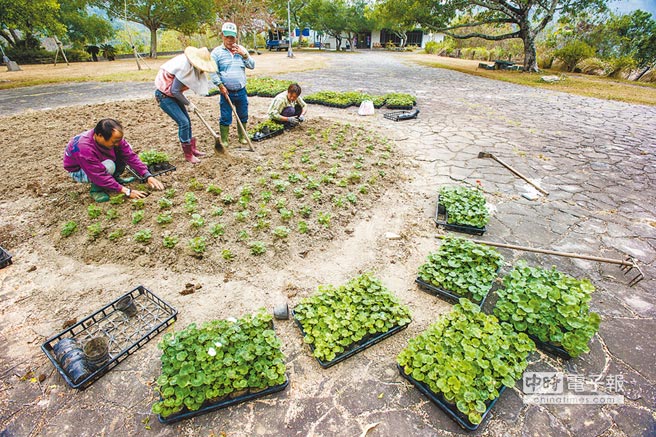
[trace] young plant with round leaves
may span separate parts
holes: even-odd
[[[238,319],[218,320],[207,322],[200,326],[193,324],[178,332],[165,334],[158,346],[162,350],[161,363],[161,375],[157,378],[156,385],[160,400],[153,404],[152,412],[166,418],[176,413],[199,410],[202,406],[222,401],[243,390],[253,393],[284,383],[286,368],[284,357],[281,351],[281,343],[273,331],[272,316],[263,308],[256,313]]]
[[[452,237],[446,237],[437,252],[428,255],[426,263],[420,266],[418,270],[419,276],[423,281],[460,297],[466,297],[479,304],[490,289],[499,269],[503,264],[503,258],[494,248],[474,243],[467,239]]]
[[[74,233],[77,229],[78,225],[77,222],[73,221],[67,221],[62,227],[62,228],[60,232],[63,237],[68,237]]]
[[[347,351],[359,342],[377,334],[385,333],[395,327],[407,325],[411,321],[409,310],[373,275],[368,273],[355,277],[342,286],[319,285],[318,292],[307,298],[302,299],[294,309],[295,318],[301,325],[305,334],[304,342],[313,346],[313,356],[324,361],[331,361]]]
[[[439,394],[466,416],[471,424],[479,424],[490,402],[499,396],[499,392],[503,386],[513,387],[526,368],[528,355],[536,347],[526,334],[514,332],[508,323],[499,323],[496,317],[482,313],[479,307],[464,297],[448,314],[442,316],[424,332],[408,341],[408,346],[397,356],[397,361],[405,374],[426,385],[434,394]]]
[[[152,238],[152,233],[150,229],[145,229],[139,231],[134,234],[134,240],[143,244],[149,244]]]
[[[591,312],[589,306],[591,295],[595,288],[588,279],[578,280],[553,268],[549,270],[538,267],[530,267],[523,261],[519,261],[510,273],[504,277],[504,288],[497,291],[499,298],[495,306],[494,312],[500,320],[507,321],[518,331],[527,333],[536,337],[542,342],[561,346],[573,358],[589,351],[588,344],[599,328],[601,318],[597,313]]]
[[[484,228],[489,221],[489,213],[486,207],[486,201],[480,189],[461,186],[445,186],[440,189],[439,196],[439,203],[446,208],[447,224],[464,225],[479,228]]]

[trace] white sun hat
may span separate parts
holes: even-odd
[[[213,72],[217,71],[217,67],[215,62],[211,58],[209,50],[205,47],[197,48],[192,46],[188,46],[184,51],[184,53],[187,58],[192,65],[200,70],[207,72]]]

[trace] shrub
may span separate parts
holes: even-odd
[[[630,56],[620,56],[622,57],[612,58],[608,60],[609,66],[608,76],[613,77],[622,77],[624,73],[630,72],[630,70],[634,69],[637,65],[636,61]]]
[[[607,75],[610,67],[608,63],[600,59],[595,57],[591,57],[583,60],[579,62],[576,66],[582,73],[592,75],[603,76]]]
[[[594,49],[583,41],[576,40],[569,43],[560,49],[559,49],[554,52],[554,56],[564,62],[567,67],[568,71],[573,71],[577,64],[582,60],[594,56]]]

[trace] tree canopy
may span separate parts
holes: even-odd
[[[58,19],[59,9],[59,2],[55,0],[0,0],[0,35],[10,47],[27,49],[39,47],[40,43],[34,36],[38,33],[56,36],[62,36],[66,30]]]

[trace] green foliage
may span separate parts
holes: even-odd
[[[249,211],[245,210],[246,211],[241,211],[233,213],[233,215],[235,219],[235,221],[240,222],[242,223],[246,221],[250,214]]]
[[[113,205],[119,205],[124,203],[126,198],[127,197],[123,194],[121,193],[116,195],[110,196],[109,203]]]
[[[400,93],[389,93],[382,96],[374,96],[367,94],[356,92],[321,91],[309,95],[303,98],[308,103],[313,103],[339,107],[347,107],[353,105],[359,106],[365,100],[372,100],[375,107],[380,107],[384,105],[391,106],[413,106],[416,102],[416,98],[410,94]]]
[[[281,80],[268,77],[248,77],[246,86],[248,95],[253,96],[258,95],[264,97],[274,97],[281,92],[286,91],[293,82],[288,80]]]
[[[248,131],[249,136],[252,137],[258,134],[266,135],[284,130],[284,125],[280,123],[276,122],[272,120],[266,120],[255,125],[250,129]]]
[[[76,221],[67,221],[63,226],[60,232],[63,237],[68,237],[74,233],[77,229],[78,226]]]
[[[166,153],[157,151],[152,149],[139,153],[139,158],[146,166],[168,162],[170,161],[170,157]]]
[[[149,229],[145,229],[139,231],[134,234],[134,240],[143,244],[147,244],[151,242],[152,236],[152,231]]]
[[[161,375],[157,379],[157,389],[161,397],[160,401],[153,403],[152,412],[166,417],[179,412],[198,410],[208,400],[222,399],[235,392],[249,390],[253,393],[285,382],[286,368],[280,342],[273,329],[272,316],[261,308],[255,315],[247,315],[236,321],[222,320],[208,322],[198,327],[194,324],[189,325],[183,330],[176,333],[166,333],[158,346],[162,351],[161,361],[162,367]]]
[[[136,199],[132,200],[132,209],[139,210],[141,210],[145,208],[145,200],[143,199]]]
[[[589,304],[594,287],[587,279],[579,280],[557,271],[555,267],[550,270],[528,266],[524,261],[520,261],[509,274],[504,277],[504,289],[496,290],[499,297],[494,310],[499,319],[513,325],[516,330],[536,336],[542,342],[560,345],[573,357],[589,352],[588,344],[599,328],[600,318],[598,314],[590,312]]]
[[[479,424],[489,402],[498,397],[502,386],[513,387],[527,366],[527,358],[530,352],[534,350],[534,344],[526,334],[514,332],[508,324],[499,324],[496,317],[482,313],[478,306],[465,299],[460,299],[460,303],[454,306],[451,312],[441,317],[425,331],[418,336],[409,340],[408,345],[396,358],[404,373],[425,384],[436,394],[440,393],[448,402],[456,405],[459,411],[466,415],[472,424]]]
[[[445,239],[437,252],[428,255],[426,263],[419,267],[418,272],[422,280],[437,287],[462,297],[466,297],[479,304],[490,289],[499,269],[503,264],[503,258],[494,248],[474,243],[467,239],[450,237]]]
[[[209,193],[216,195],[216,196],[221,195],[221,194],[223,190],[218,186],[210,183],[205,190]]]
[[[214,223],[210,228],[210,235],[214,237],[215,238],[217,238],[224,235],[225,233],[225,227],[224,225],[219,223]]]
[[[298,224],[298,232],[302,234],[306,234],[309,232],[309,228],[307,222],[303,221],[299,221]]]
[[[594,56],[595,53],[593,48],[583,41],[579,40],[574,40],[554,52],[554,56],[564,62],[567,67],[568,71],[573,71],[579,61]]]
[[[224,209],[220,207],[217,207],[212,213],[213,216],[219,216],[219,217],[224,215]]]
[[[291,231],[290,229],[284,226],[277,226],[273,231],[273,235],[277,238],[282,239],[287,238],[289,234]]]
[[[168,209],[172,207],[173,205],[173,201],[166,197],[165,197],[158,200],[158,205],[160,209]]]
[[[205,188],[203,184],[194,177],[193,177],[189,180],[188,187],[189,189],[193,191],[201,191],[205,190]]]
[[[194,255],[197,256],[202,257],[206,250],[206,241],[204,237],[200,236],[198,237],[194,237],[189,240],[188,245]]]
[[[231,195],[224,195],[222,198],[222,203],[223,201],[224,205],[229,205],[234,203],[234,197]]]
[[[87,227],[87,231],[88,239],[91,241],[95,240],[99,237],[103,230],[101,223],[95,223],[88,226]]]
[[[404,93],[389,93],[385,95],[386,107],[410,107],[416,104],[416,98],[410,94]]]
[[[195,228],[199,228],[205,225],[205,221],[203,217],[199,214],[194,213],[191,217],[190,224],[191,226]]]
[[[175,197],[176,193],[176,189],[174,188],[169,188],[171,189],[167,189],[164,193],[164,195],[167,199],[171,199]]]
[[[108,235],[108,239],[111,241],[115,241],[121,238],[125,235],[125,231],[122,229],[117,229],[113,231]]]
[[[118,210],[114,208],[110,209],[108,209],[106,213],[106,218],[109,220],[114,220],[118,218],[119,217]]]
[[[330,227],[331,218],[331,214],[327,212],[319,212],[318,215],[317,219],[318,223],[322,225],[327,228]]]
[[[249,244],[250,251],[252,255],[254,255],[258,256],[264,254],[266,251],[266,244],[263,242],[256,241]]]
[[[237,236],[237,240],[240,241],[245,241],[249,239],[250,237],[250,236],[247,230],[240,230]]]
[[[136,225],[137,224],[141,222],[144,218],[145,212],[144,210],[137,210],[139,211],[135,211],[132,215],[132,223]]]
[[[98,206],[94,204],[90,204],[87,209],[87,213],[89,218],[94,219],[99,217],[102,213],[102,209]]]
[[[166,212],[159,214],[156,219],[156,222],[161,225],[165,225],[171,223],[173,219],[171,212]]]
[[[235,258],[235,254],[229,249],[223,249],[221,253],[222,258],[227,261],[231,261]]]
[[[447,223],[451,224],[464,225],[480,228],[484,228],[489,221],[489,213],[486,207],[486,202],[485,198],[480,190],[461,186],[445,186],[440,189],[439,196],[439,204],[445,207],[447,215]]]
[[[162,243],[163,247],[170,249],[174,248],[178,243],[178,237],[170,235],[167,235],[163,237],[163,239]]]
[[[381,281],[367,273],[352,279],[344,285],[337,287],[330,285],[320,285],[318,292],[307,298],[302,299],[294,309],[295,318],[301,325],[305,334],[304,341],[314,347],[313,356],[324,361],[331,361],[348,350],[354,344],[373,335],[386,332],[395,327],[409,324],[411,320],[408,308],[402,305],[398,299],[383,286]]]

